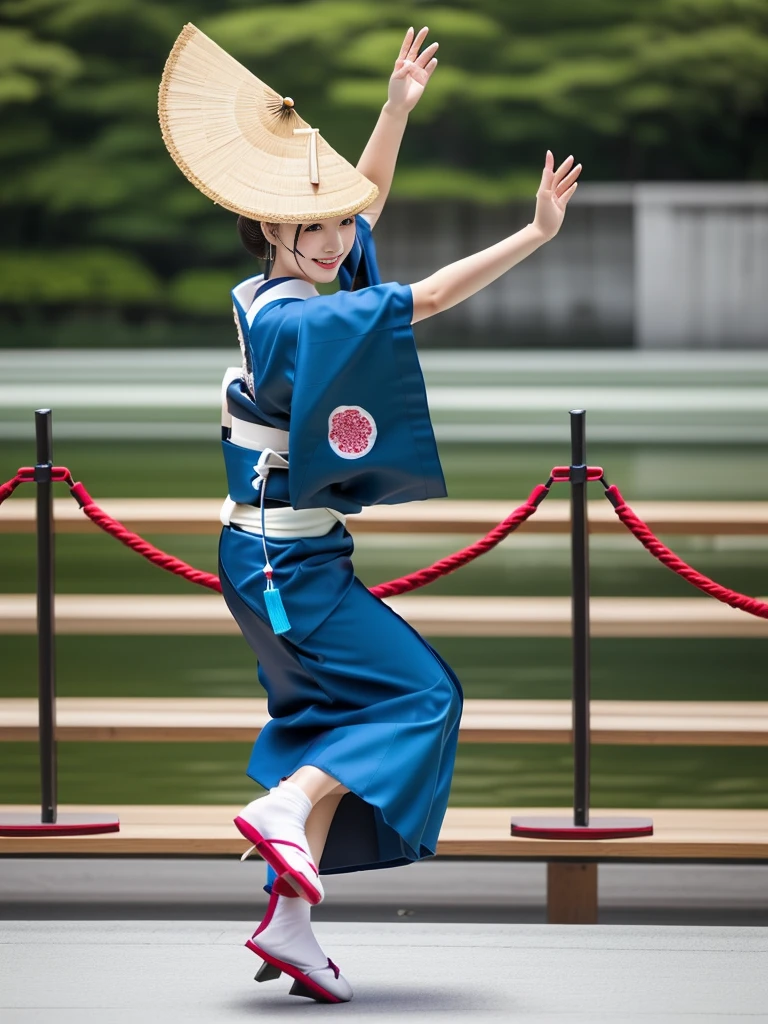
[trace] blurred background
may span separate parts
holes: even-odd
[[[376,231],[383,277],[409,283],[528,224],[546,148],[584,163],[582,182],[557,239],[482,294],[416,329],[451,498],[517,502],[569,456],[568,408],[587,408],[589,462],[602,464],[628,500],[768,500],[768,6],[764,0],[552,0],[440,2],[187,0],[4,0],[0,8],[0,481],[34,459],[32,409],[53,406],[55,462],[68,465],[96,497],[223,497],[226,490],[218,440],[218,392],[223,368],[239,362],[228,289],[259,270],[238,245],[233,215],[216,208],[184,179],[163,148],[155,102],[165,59],[184,22],[192,21],[281,93],[342,153],[354,162],[375,122],[404,29],[426,23],[440,44],[440,66],[411,118],[390,200]],[[57,641],[60,696],[260,696],[253,657],[240,637],[62,637]],[[245,772],[247,744],[60,744],[61,802],[238,803],[255,795]],[[768,807],[768,758],[764,748],[598,747],[593,750],[594,806]],[[759,640],[594,640],[593,696],[614,699],[767,699],[765,644]],[[456,668],[469,698],[566,698],[571,694],[568,640],[437,638],[434,643]],[[572,755],[566,746],[461,745],[451,800],[455,805],[569,805]],[[474,565],[432,587],[434,594],[563,595],[570,593],[568,537],[520,534]],[[103,535],[61,535],[57,542],[57,588],[60,593],[192,593],[190,585],[159,571]],[[599,596],[693,596],[686,584],[657,565],[629,536],[592,538],[592,591]],[[697,569],[744,593],[768,594],[768,537],[686,537],[670,541]],[[467,543],[467,537],[367,537],[357,542],[357,571],[368,585],[415,568]],[[35,745],[0,743],[0,802],[35,802],[39,791]],[[0,636],[0,696],[36,695],[34,637]],[[0,534],[0,588],[13,594],[34,591],[34,537]],[[149,539],[200,568],[216,570],[216,538],[170,534]]]

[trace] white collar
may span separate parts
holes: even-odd
[[[313,284],[302,279],[294,278],[287,279],[262,291],[260,287],[264,284],[263,275],[242,283],[251,286],[246,290],[241,284],[236,291],[243,287],[243,298],[252,297],[249,304],[242,303],[247,312],[246,317],[249,328],[259,311],[266,305],[274,301],[287,298],[296,299],[305,299],[317,296],[319,293]],[[238,301],[242,301],[238,295]]]

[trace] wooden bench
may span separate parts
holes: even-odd
[[[462,501],[441,499],[398,506],[376,506],[348,519],[349,530],[354,534],[377,533],[484,534],[508,516],[523,500],[495,501]],[[631,505],[638,515],[657,533],[712,535],[768,535],[768,502],[755,501],[735,502],[684,502],[640,501]],[[222,502],[216,499],[97,499],[103,509],[134,532],[178,534],[218,534],[221,528],[219,514]],[[570,502],[549,496],[533,517],[520,527],[522,531],[538,533],[566,533],[570,528]],[[0,517],[0,533],[32,533],[35,529],[35,499],[13,497],[4,504]],[[98,530],[72,499],[64,497],[53,500],[56,530],[61,533],[86,533]],[[589,501],[590,528],[593,533],[628,534],[605,498]]]
[[[71,697],[57,699],[57,740],[67,742],[115,741],[132,742],[252,742],[269,719],[265,698],[95,698]],[[598,744],[768,746],[768,702],[621,701],[597,700],[591,702],[591,740]],[[571,702],[564,700],[490,700],[466,699],[459,737],[462,742],[487,743],[572,743]],[[0,700],[0,741],[37,741],[38,705],[35,699],[7,698]]]
[[[56,597],[56,629],[59,634],[168,635],[239,635],[239,629],[221,597],[213,593],[181,595],[89,595],[61,594]],[[386,602],[426,636],[564,637],[571,636],[571,600],[566,597],[494,597],[428,596],[420,594],[391,598]],[[768,636],[768,620],[755,617],[704,596],[686,598],[593,598],[591,602],[591,630],[594,637],[704,637],[715,638]],[[36,600],[33,594],[1,594],[0,599],[0,634],[36,634]]]
[[[768,862],[768,811],[604,810],[599,815],[653,817],[656,835],[642,839],[580,842],[513,839],[508,832],[513,809],[449,808],[438,845],[438,856],[510,858],[547,862],[547,919],[554,923],[592,923],[598,920],[597,863],[611,861]],[[215,701],[216,708],[194,700],[68,699],[58,701],[58,739],[252,740],[265,720],[265,708],[256,701]],[[240,855],[245,844],[230,821],[239,807],[117,807],[123,827],[117,835],[37,839],[0,839],[0,855]],[[599,743],[766,744],[766,705],[761,703],[595,702],[592,707],[592,740]],[[187,634],[239,632],[220,598],[212,594],[175,597],[59,595],[56,602],[59,633]],[[570,636],[569,598],[459,598],[418,596],[394,598],[391,606],[429,636]],[[768,623],[703,598],[677,599],[592,599],[592,631],[595,636],[747,637],[768,635]],[[460,737],[467,742],[570,742],[570,704],[563,701],[467,701]],[[440,502],[368,509],[348,522],[353,533],[485,533],[508,515],[518,502]],[[638,502],[634,510],[658,533],[757,535],[768,534],[768,502]],[[138,533],[218,533],[219,500],[106,500],[102,507]],[[36,709],[34,701],[4,700],[0,706],[0,739],[36,739]],[[0,597],[0,633],[35,633],[35,596],[4,595]],[[569,503],[549,498],[522,531],[563,534],[569,529]],[[14,497],[0,514],[0,532],[34,532],[34,502]],[[61,533],[97,530],[69,498],[56,501],[57,529]],[[604,499],[589,503],[592,533],[626,532]],[[524,815],[570,815],[570,810],[525,808]],[[34,807],[1,807],[0,812],[37,811]],[[62,807],[62,811],[86,811],[94,808]]]
[[[520,814],[521,808],[468,808],[450,807],[440,834],[437,855],[442,857],[512,859],[547,863],[547,916],[550,923],[595,923],[598,919],[598,862],[668,862],[719,863],[768,862],[768,810],[735,810],[607,809],[592,813],[602,815],[653,817],[655,834],[646,838],[599,841],[550,841],[510,837],[510,817]],[[30,838],[0,838],[0,856],[55,855],[86,856],[240,856],[248,846],[231,822],[239,807],[222,806],[163,806],[141,805],[104,808],[120,816],[121,832],[99,836]],[[569,808],[524,808],[525,816],[571,815]],[[39,813],[38,806],[3,805],[0,814]],[[91,806],[69,805],[60,807],[61,812],[86,813],[97,810]]]

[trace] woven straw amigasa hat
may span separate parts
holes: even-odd
[[[164,142],[180,170],[204,194],[220,206],[252,219],[278,223],[299,223],[354,214],[369,206],[379,191],[297,114],[292,100],[278,95],[193,25],[187,24],[177,39],[165,65],[159,92],[159,118]]]

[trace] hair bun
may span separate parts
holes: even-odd
[[[260,226],[259,222],[240,215],[237,220],[237,228],[242,244],[251,255],[259,259],[266,259],[269,252],[269,244]]]

